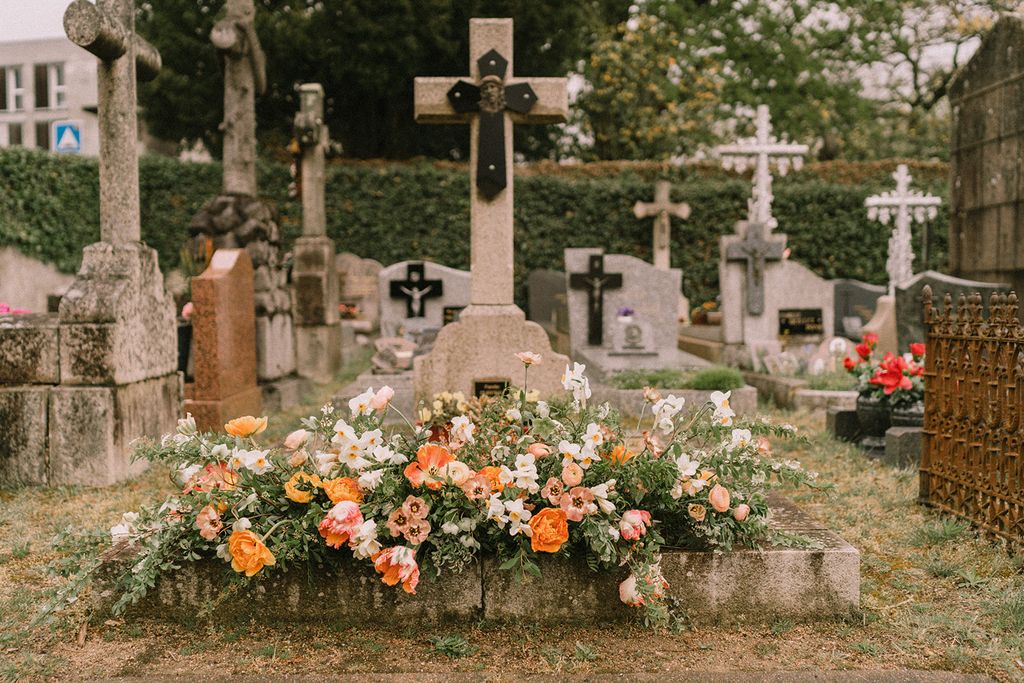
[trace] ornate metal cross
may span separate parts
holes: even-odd
[[[785,237],[766,237],[764,225],[759,223],[748,223],[744,240],[729,246],[726,253],[726,261],[746,261],[746,285],[747,313],[754,316],[761,315],[764,311],[764,269],[767,261],[777,261],[783,258],[785,247]]]
[[[96,4],[81,0],[76,0],[68,6],[64,16],[64,28],[69,39],[101,60],[98,70],[98,108],[100,143],[99,176],[101,241],[116,244],[141,240],[140,221],[137,142],[136,81],[154,79],[161,67],[161,57],[157,50],[134,32],[134,0],[97,0]]]
[[[761,224],[770,232],[777,224],[771,213],[773,198],[772,188],[771,161],[775,161],[780,175],[785,176],[791,166],[798,171],[803,165],[803,156],[808,153],[808,146],[780,141],[773,136],[769,109],[767,105],[758,105],[756,117],[756,133],[754,137],[741,140],[734,144],[720,146],[715,149],[722,158],[723,167],[743,172],[750,166],[754,167],[754,184],[752,198],[748,203],[748,223]]]
[[[637,219],[654,217],[653,240],[653,263],[656,268],[666,270],[670,269],[670,215],[684,220],[688,219],[691,212],[690,206],[686,202],[674,203],[670,201],[671,182],[663,180],[656,183],[654,202],[644,202],[638,201],[634,206],[634,213]]]
[[[903,285],[913,277],[913,261],[915,257],[913,251],[911,229],[912,222],[922,223],[937,218],[941,198],[910,190],[912,178],[905,164],[900,164],[892,175],[897,185],[895,191],[888,191],[866,198],[865,203],[869,219],[878,221],[887,226],[895,213],[895,221],[889,243],[889,250],[887,262],[887,271],[889,278],[889,296],[895,295],[895,287]]]
[[[569,280],[570,288],[586,290],[588,295],[588,343],[593,346],[601,346],[603,342],[603,300],[604,292],[609,289],[617,289],[622,287],[622,273],[604,273],[603,254],[590,254],[588,261],[588,270],[583,273],[572,273]]]
[[[443,282],[439,280],[425,280],[425,267],[423,263],[412,263],[407,266],[407,272],[405,281],[390,281],[390,297],[395,298],[405,298],[407,307],[407,318],[423,317],[425,313],[425,299],[441,297],[443,293]]]

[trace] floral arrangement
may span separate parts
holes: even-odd
[[[910,343],[908,353],[901,355],[886,353],[883,358],[877,359],[876,352],[878,338],[877,334],[867,333],[855,348],[857,359],[846,357],[843,362],[847,372],[857,378],[857,389],[860,397],[882,399],[894,407],[910,407],[924,400],[924,371],[925,343]]]
[[[528,401],[526,388],[497,397],[468,400],[452,393],[430,419],[441,413],[448,421],[443,434],[410,423],[387,437],[382,423],[394,393],[390,388],[368,389],[341,408],[327,404],[275,448],[259,441],[268,419],[246,416],[227,422],[222,433],[200,433],[190,415],[179,422],[176,433],[140,449],[144,458],[169,465],[181,493],[159,505],[126,514],[97,550],[130,554],[130,566],[115,579],[115,612],[122,611],[152,587],[160,574],[201,558],[220,558],[243,581],[312,560],[328,562],[349,556],[372,566],[382,582],[414,595],[420,582],[466,567],[483,552],[496,556],[504,569],[521,578],[541,574],[537,559],[545,555],[582,556],[593,569],[629,572],[619,587],[619,598],[628,605],[644,608],[648,623],[664,623],[672,615],[658,561],[664,546],[722,549],[765,542],[799,546],[810,541],[771,528],[766,491],[782,485],[817,486],[816,477],[791,460],[773,460],[766,436],[793,437],[794,427],[738,418],[729,403],[730,393],[714,392],[709,403],[684,413],[684,399],[648,390],[644,409],[652,421],[650,430],[629,438],[608,405],[590,406],[591,389],[581,364],[566,367],[562,382],[568,396],[553,401]],[[102,563],[88,559],[59,601],[87,584],[83,577]],[[541,357],[523,352],[524,376]],[[78,567],[84,559],[71,557],[66,564]]]

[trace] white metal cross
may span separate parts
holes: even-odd
[[[752,199],[748,203],[748,222],[763,224],[769,232],[778,224],[771,214],[773,198],[770,165],[774,161],[780,175],[785,176],[791,167],[798,171],[802,166],[804,157],[808,152],[807,145],[786,142],[773,136],[769,109],[767,105],[759,105],[756,114],[756,133],[754,137],[740,140],[736,143],[717,147],[716,151],[722,158],[723,167],[741,172],[752,166],[754,170]]]
[[[889,294],[894,295],[896,286],[902,286],[913,277],[913,261],[915,257],[912,245],[911,226],[913,222],[923,223],[937,217],[941,198],[910,189],[912,178],[905,164],[900,164],[892,176],[896,182],[896,191],[891,190],[865,199],[869,219],[878,221],[887,226],[894,216],[895,221],[889,243],[889,250],[887,262],[887,271],[889,278]]]

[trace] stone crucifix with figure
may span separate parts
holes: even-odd
[[[672,203],[670,199],[671,183],[665,180],[656,182],[654,202],[648,202],[637,201],[634,207],[634,214],[637,219],[654,217],[653,236],[653,253],[652,262],[655,267],[664,270],[670,269],[670,255],[671,251],[670,234],[671,229],[670,218],[673,216],[686,221],[689,217],[692,209],[686,202]]]
[[[866,198],[865,202],[869,218],[887,225],[894,219],[893,229],[889,242],[889,250],[887,262],[887,271],[889,278],[889,295],[894,296],[896,287],[903,285],[913,277],[913,261],[915,257],[912,244],[911,226],[913,222],[923,223],[936,218],[941,201],[939,197],[924,194],[920,191],[910,189],[912,178],[905,164],[900,164],[892,176],[896,183],[896,189]]]
[[[468,77],[419,77],[415,79],[415,116],[418,123],[450,124],[458,123],[470,125],[470,201],[471,305],[460,314],[459,321],[442,329],[431,353],[416,359],[417,395],[444,390],[472,391],[483,380],[518,378],[521,372],[513,353],[525,350],[541,351],[550,358],[530,374],[531,385],[547,393],[557,389],[565,357],[550,352],[550,342],[540,325],[526,321],[524,313],[514,304],[513,181],[513,124],[553,124],[566,120],[568,108],[567,78],[517,77],[513,64],[513,23],[511,19],[470,19]]]

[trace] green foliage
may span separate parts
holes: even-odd
[[[744,386],[745,382],[741,373],[734,368],[722,367],[716,367],[698,371],[684,387],[688,389],[728,391]]]
[[[722,367],[715,367],[697,371],[685,371],[674,369],[646,370],[632,370],[615,373],[608,380],[611,385],[620,389],[637,390],[649,387],[660,389],[673,389],[712,390],[727,391],[744,386],[745,382],[740,372],[732,368]]]
[[[450,634],[448,635],[435,637],[431,639],[431,643],[435,652],[446,656],[451,659],[456,659],[472,655],[477,649],[469,643],[464,636],[457,634]]]
[[[840,370],[840,371],[824,373],[816,375],[809,375],[806,377],[807,383],[807,388],[814,390],[829,391],[836,391],[853,390],[857,388],[857,383],[854,377],[847,372]]]
[[[524,169],[516,179],[516,268],[519,302],[525,302],[525,281],[529,270],[540,268],[562,269],[564,247],[602,246],[608,251],[651,260],[650,220],[637,221],[631,208],[638,199],[650,200],[653,180],[663,176],[675,182],[672,201],[688,201],[694,210],[689,221],[672,221],[672,265],[683,270],[683,291],[695,302],[717,296],[719,235],[732,232],[736,221],[745,216],[750,183],[711,167],[666,168],[659,165],[597,164],[571,168],[546,165]],[[327,182],[328,233],[341,251],[349,250],[386,264],[407,259],[431,259],[453,267],[469,267],[469,191],[466,167],[421,162],[406,164],[356,163],[331,165]],[[850,277],[878,284],[886,282],[885,265],[889,228],[868,220],[862,202],[867,195],[892,186],[893,164],[817,164],[775,182],[775,212],[794,258],[824,277]],[[71,273],[78,268],[82,247],[99,239],[97,161],[13,148],[0,151],[0,246],[11,246]],[[158,250],[163,269],[178,266],[192,216],[220,187],[220,167],[147,156],[139,161],[143,240]],[[302,232],[300,202],[287,198],[288,168],[280,164],[264,164],[260,166],[262,195],[278,208],[286,247]],[[946,261],[947,217],[942,211],[931,227],[928,260],[918,257],[917,268],[942,266]],[[945,168],[941,165],[911,164],[916,186],[940,196],[946,196]],[[915,243],[920,255],[921,226],[915,223]]]
[[[910,540],[911,545],[921,547],[928,547],[958,539],[970,530],[970,523],[954,517],[943,517],[936,520],[926,522],[913,533]]]

